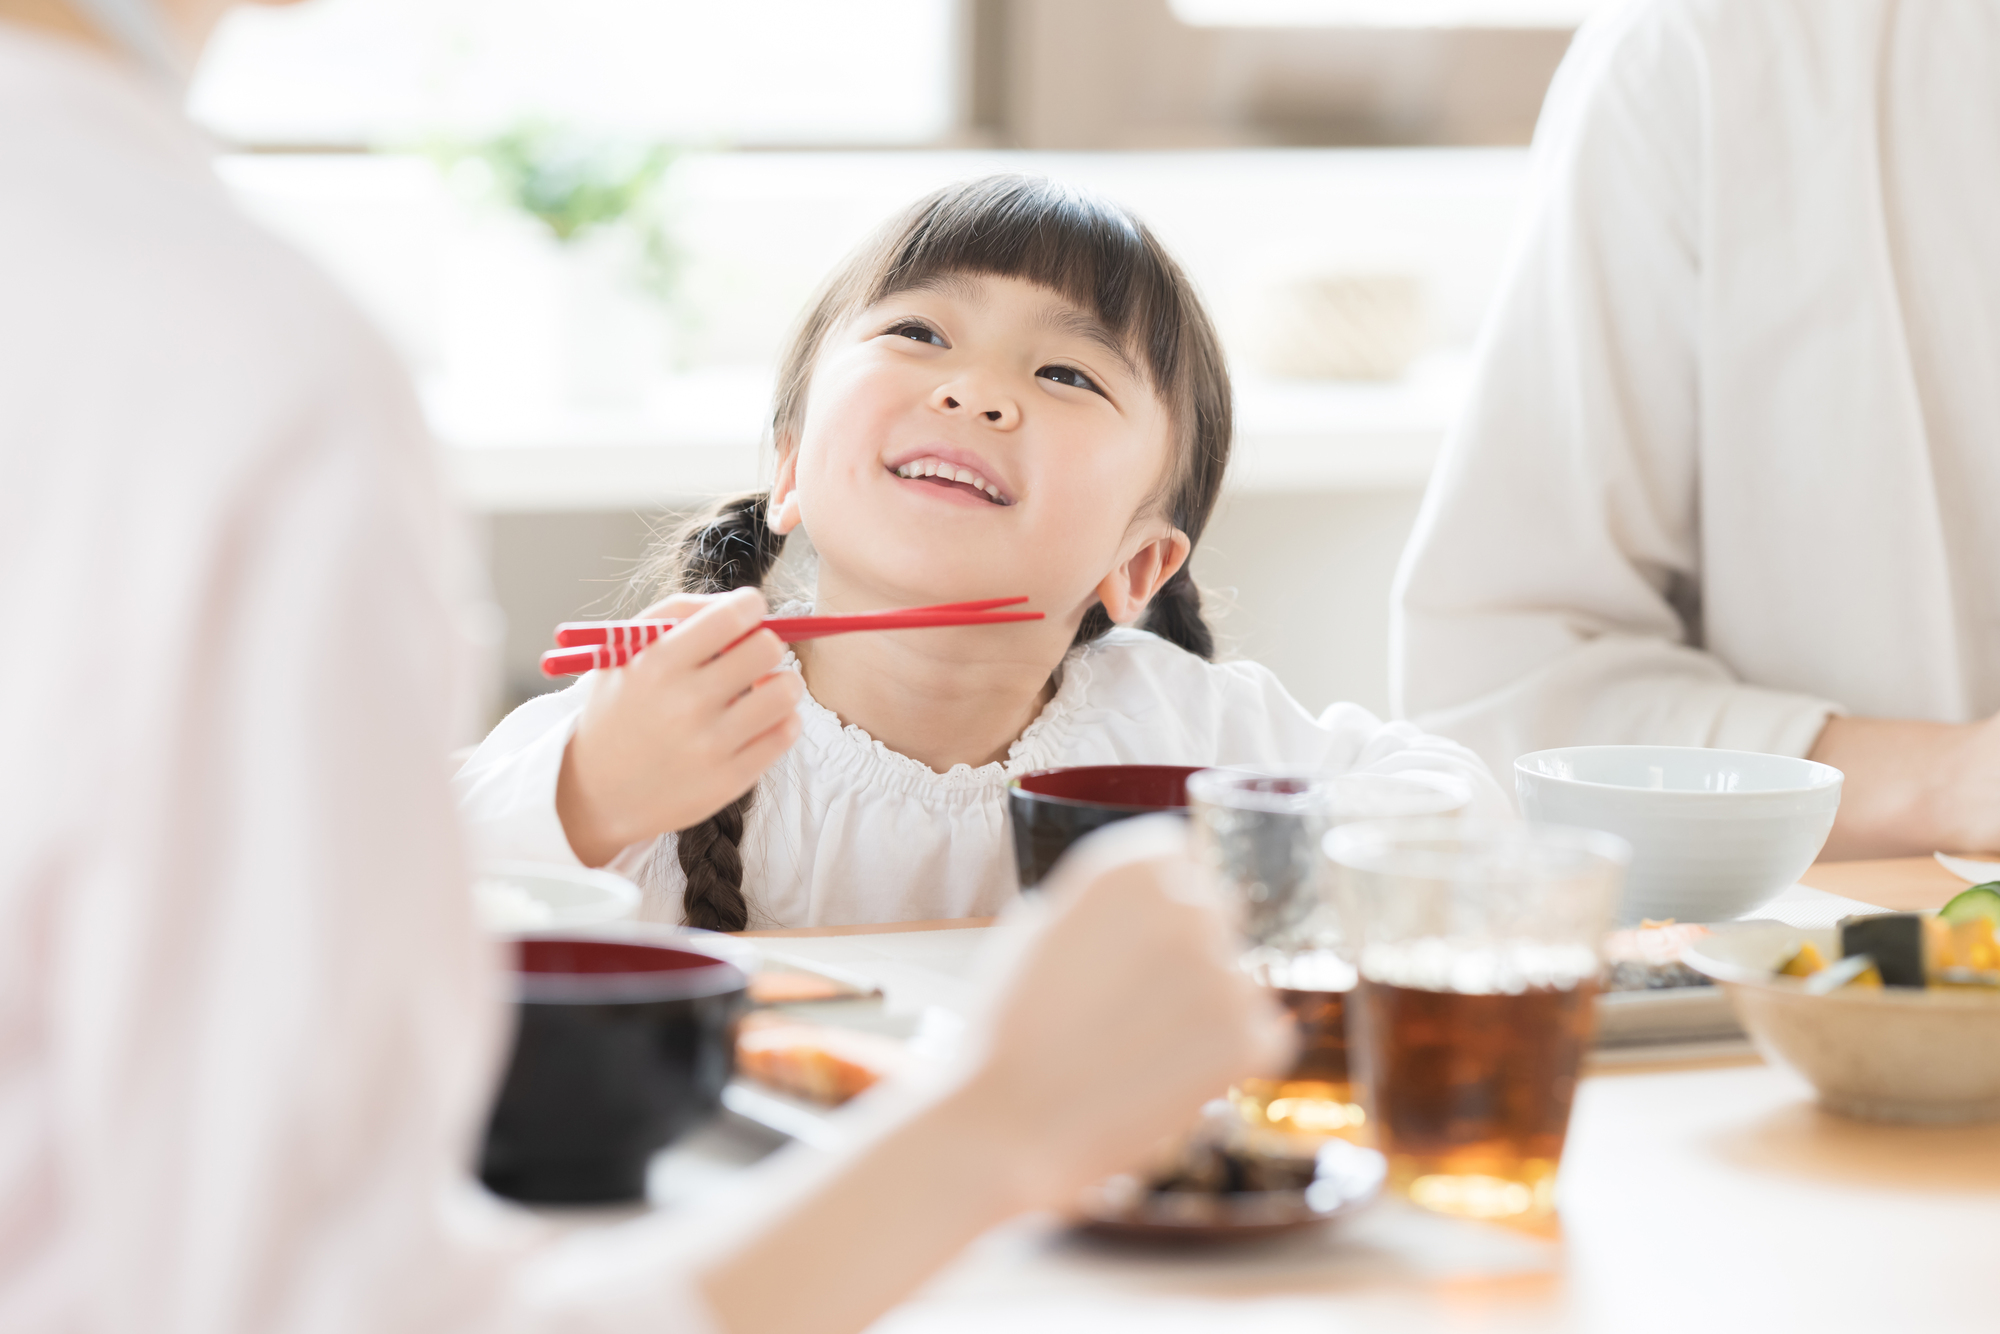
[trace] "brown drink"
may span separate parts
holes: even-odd
[[[1483,1218],[1510,1218],[1546,1214],[1553,1208],[1553,1193],[1580,1061],[1592,1035],[1594,983],[1564,987],[1534,986],[1515,993],[1472,994],[1422,989],[1363,979],[1357,994],[1357,1048],[1369,1054],[1376,1144],[1388,1157],[1391,1186],[1433,1211]]]
[[[1354,967],[1332,950],[1313,950],[1292,954],[1254,949],[1243,959],[1250,972],[1284,1006],[1296,1025],[1299,1051],[1292,1068],[1283,1078],[1248,1080],[1231,1090],[1231,1098],[1247,1126],[1319,1138],[1333,1136],[1365,1144],[1367,1120],[1359,1090],[1349,1066],[1349,1004],[1358,975]]]
[[[1440,821],[1408,824],[1364,823],[1335,828],[1324,841],[1357,926],[1359,982],[1348,1006],[1356,1082],[1366,1089],[1371,1131],[1388,1161],[1389,1184],[1414,1203],[1439,1212],[1514,1222],[1538,1230],[1554,1216],[1557,1172],[1583,1054],[1592,1033],[1594,984],[1628,846],[1609,835],[1583,830],[1516,824],[1463,825]]]
[[[1334,1136],[1359,1141],[1365,1137],[1366,1115],[1349,1076],[1346,1002],[1351,992],[1272,989],[1297,1024],[1300,1048],[1296,1063],[1284,1078],[1246,1080],[1232,1091],[1232,1101],[1250,1126],[1312,1136]]]

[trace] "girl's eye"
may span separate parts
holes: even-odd
[[[1035,373],[1038,377],[1050,379],[1058,383],[1086,390],[1102,396],[1104,391],[1084,373],[1072,367],[1060,365],[1049,365],[1041,368]]]
[[[944,338],[937,330],[926,324],[915,321],[907,321],[889,328],[886,333],[942,347],[948,346]]]

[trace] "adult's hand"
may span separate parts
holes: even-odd
[[[992,1009],[974,1039],[979,1055],[965,1101],[986,1119],[985,1134],[1016,1153],[1010,1170],[1028,1208],[1065,1208],[1085,1185],[1127,1167],[1158,1142],[1184,1127],[1200,1106],[1242,1077],[1278,1070],[1291,1054],[1293,1028],[1269,996],[1234,965],[1242,946],[1211,879],[1188,858],[1181,823],[1165,816],[1115,824],[1073,850],[1044,889],[1047,920],[1002,968]]]
[[[677,594],[646,609],[644,619],[686,619],[625,666],[600,672],[562,760],[555,805],[571,847],[586,865],[603,865],[632,843],[696,825],[741,795],[796,739],[800,726],[795,709],[805,690],[797,673],[776,671],[785,652],[775,634],[757,628],[767,604],[755,588],[718,595]]]
[[[1976,852],[2000,850],[2000,714],[1977,723],[1960,724],[1845,717],[1830,718],[1809,757],[1841,769],[1845,775],[1840,809],[1824,855],[1835,859],[1916,855],[1937,851]]]
[[[987,1228],[1020,1211],[1067,1206],[1091,1181],[1137,1164],[1161,1138],[1192,1123],[1200,1105],[1240,1078],[1280,1071],[1291,1056],[1293,1035],[1277,1005],[1233,966],[1236,935],[1185,850],[1185,834],[1172,821],[1137,820],[1117,825],[1079,846],[1045,890],[1045,900],[1001,929],[1017,933],[985,1019],[976,1029],[968,1066],[946,1090],[842,1161],[806,1196],[701,1272],[701,1285],[722,1327],[733,1334],[849,1334],[866,1326]]]

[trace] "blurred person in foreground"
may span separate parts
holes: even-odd
[[[451,545],[434,462],[408,384],[379,342],[312,269],[236,215],[177,108],[178,80],[227,6],[220,0],[0,0],[0,732],[9,743],[0,796],[0,1329],[200,1334],[528,1330],[848,1331],[868,1323],[986,1227],[1017,1212],[1061,1207],[1084,1184],[1130,1163],[1233,1078],[1281,1063],[1286,1040],[1277,1015],[1230,966],[1227,930],[1168,830],[1129,828],[1087,850],[1015,937],[965,1061],[926,1094],[881,1102],[851,1151],[815,1164],[697,1247],[669,1237],[670,1218],[567,1237],[479,1192],[467,1171],[506,1035],[500,949],[475,924],[444,767],[460,659],[446,574]],[[684,813],[699,820],[739,794],[793,738],[792,686],[772,674],[780,647],[753,629],[763,602],[749,591],[690,603],[678,653],[647,655],[682,712]]]
[[[1847,774],[1828,855],[1854,857],[2000,848],[2000,245],[2000,5],[1978,0],[1647,0],[1611,8],[1581,29],[1550,90],[1537,133],[1524,232],[1483,337],[1470,396],[1427,498],[1399,578],[1395,652],[1398,712],[1477,751],[1503,777],[1524,751],[1583,743],[1680,744],[1810,756]]]

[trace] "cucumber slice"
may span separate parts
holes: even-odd
[[[1939,915],[1944,921],[1955,924],[1986,917],[2000,927],[2000,880],[1974,886],[1960,893],[1940,909]]]

